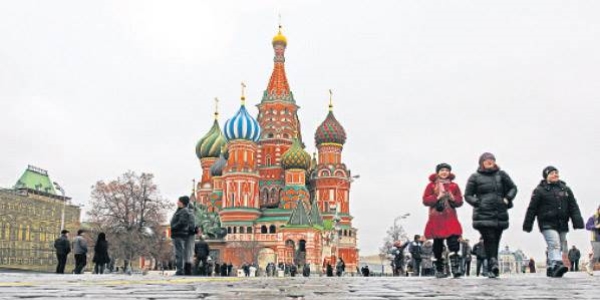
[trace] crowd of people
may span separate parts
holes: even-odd
[[[508,174],[499,167],[493,154],[485,153],[480,156],[478,170],[469,177],[464,194],[454,181],[455,177],[449,164],[443,163],[436,166],[434,174],[430,175],[422,198],[423,204],[430,209],[423,236],[415,235],[413,241],[396,241],[391,252],[393,256],[392,267],[394,275],[434,276],[438,278],[469,276],[472,256],[476,258],[476,274],[494,278],[500,276],[499,249],[503,233],[509,226],[509,211],[518,192],[517,187]],[[600,260],[600,208],[584,223],[578,204],[570,187],[560,179],[558,169],[549,165],[541,171],[543,178],[533,192],[522,227],[525,232],[532,232],[535,219],[547,246],[547,277],[561,278],[568,270],[578,271],[581,252],[575,247],[568,251],[566,236],[571,222],[574,229],[586,229],[592,232],[592,249],[586,271],[593,276],[593,265]],[[210,247],[203,238],[196,224],[189,197],[183,196],[177,200],[177,209],[170,222],[172,240],[175,256],[175,275],[212,275],[231,276],[233,265],[210,261]],[[57,262],[56,273],[64,273],[67,257],[73,251],[75,259],[74,274],[81,274],[87,263],[88,247],[84,229],[79,231],[71,244],[68,231],[64,229],[55,243]],[[471,248],[469,240],[464,238],[462,226],[458,219],[456,210],[462,207],[465,202],[473,207],[472,225],[481,235],[479,241]],[[108,244],[105,233],[99,233],[94,248],[94,273],[103,274],[111,260],[108,253]],[[278,270],[295,277],[301,267],[302,276],[310,276],[310,265],[280,264],[269,263],[264,271],[267,276],[274,276]],[[345,271],[345,263],[341,257],[334,265],[327,262],[322,271],[328,276],[342,276]],[[258,270],[256,263],[239,266],[247,277]],[[535,273],[535,263],[533,259],[525,260],[521,257],[520,262],[523,268]],[[369,277],[370,270],[366,266],[356,272]],[[568,252],[570,267],[563,264],[563,254]]]
[[[449,164],[443,163],[436,166],[435,173],[430,176],[423,197],[423,204],[430,209],[424,237],[417,235],[413,241],[396,241],[392,251],[393,259],[392,264],[394,275],[408,274],[444,278],[449,276],[458,277],[470,274],[470,264],[474,254],[476,258],[476,274],[494,278],[500,276],[499,249],[503,232],[509,227],[509,211],[518,192],[517,187],[508,174],[499,167],[493,154],[485,153],[480,156],[478,170],[469,177],[463,196],[459,186],[453,182],[455,177]],[[600,254],[600,225],[599,221],[600,209],[590,218],[585,226],[578,204],[570,187],[560,179],[558,169],[550,165],[542,170],[543,178],[534,190],[527,210],[522,228],[526,232],[531,232],[536,217],[539,229],[547,245],[547,277],[561,278],[569,269],[563,262],[563,253],[568,253],[571,271],[577,271],[581,252],[574,246],[569,252],[566,238],[570,222],[574,229],[586,229],[593,232],[592,242],[593,254],[590,254],[590,264],[586,267],[589,274],[593,274],[593,264],[598,261]],[[481,235],[479,242],[471,249],[468,239],[463,238],[462,226],[458,219],[456,210],[463,206],[463,200],[473,207],[472,225]],[[518,270],[527,266],[531,272],[535,272],[535,261],[531,259],[525,261],[520,256]],[[409,254],[409,260],[405,254]]]

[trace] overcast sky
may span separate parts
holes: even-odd
[[[501,241],[541,260],[546,245],[536,228],[532,235],[521,231],[525,210],[545,165],[554,164],[574,191],[586,220],[600,202],[600,188],[596,180],[600,163],[599,123],[597,116],[600,111],[600,1],[503,1],[278,1],[202,2],[198,1],[0,1],[0,186],[11,187],[29,163],[46,169],[77,203],[86,204],[95,181],[112,179],[129,170],[154,173],[163,195],[171,199],[191,192],[192,180],[202,174],[195,153],[195,143],[211,128],[214,96],[221,98],[221,125],[239,109],[240,81],[246,82],[248,103],[254,116],[273,67],[271,39],[276,32],[279,12],[288,41],[286,64],[288,79],[298,104],[303,136],[310,152],[314,149],[314,130],[327,114],[328,88],[334,91],[335,115],[349,134],[342,159],[359,179],[352,185],[351,212],[359,232],[361,255],[375,254],[395,216],[410,212],[411,216],[402,222],[410,234],[423,232],[428,212],[420,200],[434,166],[443,161],[451,164],[462,189],[484,150],[497,155],[498,164],[512,176],[520,191],[510,212],[511,226]],[[467,238],[479,238],[471,225],[472,208],[466,204],[458,211]],[[578,230],[567,237],[579,247],[589,249],[588,232]]]

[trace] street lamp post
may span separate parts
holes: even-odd
[[[61,231],[65,229],[65,215],[66,201],[65,192],[64,190],[57,182],[53,182],[54,185],[56,189],[60,191],[62,195],[63,205],[61,215],[61,224],[60,229]]]

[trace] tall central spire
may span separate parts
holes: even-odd
[[[272,74],[269,81],[267,89],[264,96],[263,101],[267,100],[282,100],[293,101],[285,71],[285,52],[287,44],[287,38],[282,33],[282,26],[279,24],[279,32],[273,37],[272,44],[275,52],[274,61],[274,66]]]

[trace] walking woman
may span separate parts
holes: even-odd
[[[450,253],[449,258],[451,266],[451,270],[454,277],[458,277],[462,276],[462,271],[460,266],[461,260],[459,255],[460,245],[459,239],[462,234],[462,227],[457,218],[456,208],[462,206],[463,202],[463,198],[459,186],[452,181],[456,177],[451,172],[451,165],[443,163],[436,166],[436,173],[429,177],[430,182],[426,188],[423,197],[423,204],[429,208],[429,218],[425,230],[425,235],[426,239],[434,239],[433,250],[435,259],[436,275],[437,279],[446,277],[444,270],[445,261],[442,255],[444,244],[445,240]]]
[[[496,159],[494,155],[490,153],[485,153],[480,156],[478,170],[469,177],[465,192],[465,199],[470,205],[474,207],[473,214],[473,227],[478,230],[483,238],[485,251],[488,262],[488,278],[495,278],[499,276],[498,251],[503,231],[509,227],[509,218],[508,209],[512,208],[513,204],[512,202],[517,193],[517,188],[507,173],[501,170],[496,163]]]
[[[94,270],[94,274],[104,274],[105,266],[110,263],[110,259],[108,253],[108,243],[106,240],[106,236],[104,232],[100,232],[98,236],[96,243],[94,247],[94,253],[93,262],[95,263]]]
[[[525,218],[523,226],[523,230],[527,232],[532,232],[534,219],[537,217],[538,226],[547,244],[548,261],[547,272],[547,277],[562,277],[569,269],[564,265],[562,259],[562,253],[566,253],[568,250],[566,235],[569,230],[569,219],[572,221],[574,229],[584,229],[584,223],[580,210],[572,191],[563,181],[559,180],[559,172],[555,167],[549,166],[542,171],[544,178],[534,190]]]

